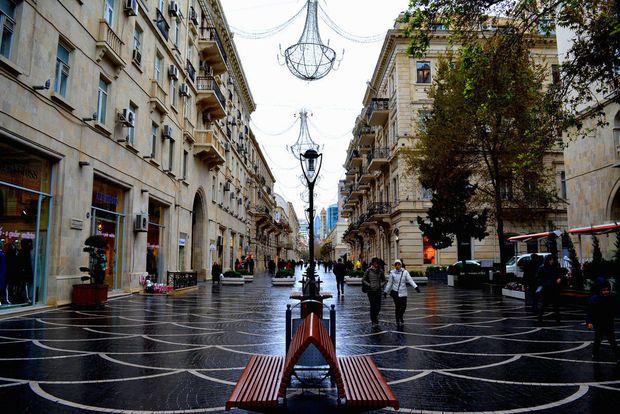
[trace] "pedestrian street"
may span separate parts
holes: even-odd
[[[76,311],[66,307],[46,312],[0,320],[0,405],[2,414],[23,413],[200,413],[223,412],[226,401],[251,354],[284,355],[284,323],[286,304],[296,304],[288,298],[293,288],[271,286],[270,275],[260,274],[244,286],[223,286],[201,283],[198,289],[179,296],[134,295],[110,301],[102,311]],[[523,302],[474,289],[451,288],[440,282],[429,282],[419,295],[410,289],[404,328],[396,330],[392,298],[384,299],[378,329],[372,329],[368,313],[368,301],[359,286],[346,286],[344,297],[328,299],[326,305],[334,304],[337,312],[337,355],[371,355],[401,403],[401,412],[408,413],[616,413],[620,394],[620,371],[616,366],[607,343],[603,343],[600,363],[591,361],[592,333],[584,328],[584,308],[575,305],[562,307],[562,322],[537,324],[535,316],[524,310]],[[345,412],[337,404],[335,391],[326,380],[325,388],[289,388],[284,412]],[[336,292],[335,278],[319,269],[323,291]]]

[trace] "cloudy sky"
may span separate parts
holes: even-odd
[[[324,162],[316,188],[315,204],[317,211],[337,201],[337,182],[344,177],[343,165],[355,118],[361,112],[366,83],[371,77],[387,30],[393,27],[395,18],[407,7],[407,0],[319,0],[319,4],[339,29],[352,35],[347,39],[336,33],[319,16],[319,30],[322,40],[335,50],[341,62],[338,70],[317,81],[307,82],[295,78],[278,60],[279,53],[297,42],[303,30],[305,11],[282,30],[260,39],[251,39],[249,34],[257,34],[282,25],[297,13],[305,4],[306,0],[220,0],[229,25],[237,32],[234,39],[257,109],[252,116],[252,128],[260,144],[276,180],[275,191],[294,204],[299,219],[304,217],[302,195],[305,185],[300,181],[301,171],[299,163],[287,149],[296,141],[299,134],[299,118],[294,115],[304,108],[313,115],[309,118],[310,135],[315,142],[323,146]],[[379,34],[381,40],[370,43],[359,41]],[[284,59],[280,56],[279,60],[283,65]]]

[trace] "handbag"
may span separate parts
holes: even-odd
[[[361,288],[363,293],[366,293],[370,291],[369,286],[362,282]]]

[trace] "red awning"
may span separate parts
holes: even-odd
[[[620,231],[620,222],[615,222],[611,223],[593,226],[584,227],[576,228],[569,230],[569,233],[574,234],[602,234],[612,232]]]
[[[508,238],[508,241],[518,242],[519,241],[523,241],[521,242],[547,237],[559,237],[563,232],[559,230],[555,230],[557,231],[549,232],[545,232],[532,234],[515,236],[511,237]]]

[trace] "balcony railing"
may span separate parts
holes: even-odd
[[[225,108],[226,102],[225,98],[220,89],[214,77],[212,76],[198,76],[196,80],[197,84],[197,91],[213,91],[223,109]]]
[[[385,159],[389,158],[390,153],[390,149],[386,147],[381,147],[383,148],[375,148],[367,154],[367,161],[369,166],[373,160],[378,159]]]
[[[382,125],[387,119],[389,112],[389,98],[373,98],[370,104],[368,112],[368,120],[370,125]]]
[[[221,54],[223,58],[224,62],[227,62],[227,56],[222,42],[217,31],[214,27],[200,27],[200,35],[199,40],[215,41]]]
[[[158,8],[156,11],[156,23],[157,27],[162,35],[166,40],[168,40],[169,30],[170,27],[163,14]]]
[[[371,203],[368,208],[368,218],[370,218],[377,215],[387,215],[391,213],[392,207],[391,203],[387,202],[374,202],[376,203]]]
[[[195,82],[196,72],[195,68],[189,60],[186,61],[187,64],[186,68],[188,73],[188,77],[190,78],[192,82]]]
[[[97,48],[102,48],[105,55],[107,55],[117,66],[124,66],[125,64],[121,57],[121,50],[123,43],[119,36],[113,31],[105,20],[100,20],[98,37],[97,42]]]

